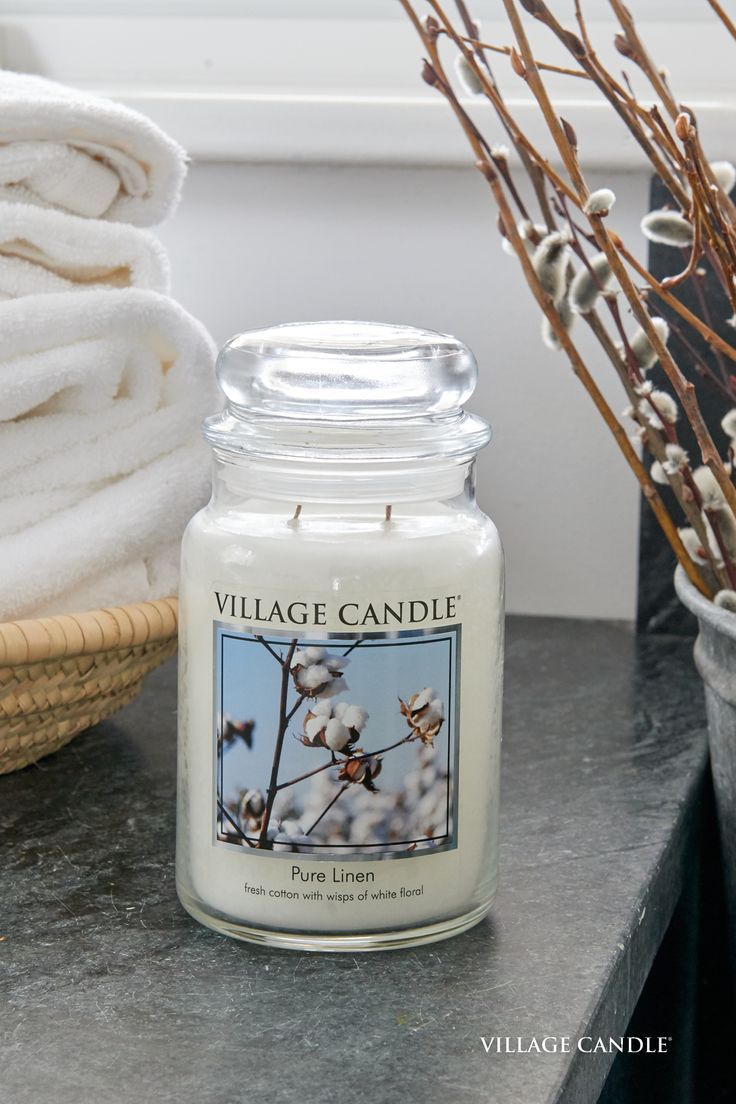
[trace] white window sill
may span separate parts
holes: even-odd
[[[469,165],[472,158],[446,103],[419,80],[421,45],[405,20],[303,20],[30,16],[0,18],[0,59],[5,68],[35,72],[69,84],[91,88],[144,111],[181,142],[193,158],[201,161]],[[730,80],[734,50],[714,19],[699,9],[697,18],[641,25],[642,34],[669,68],[674,86],[698,116],[706,145],[714,157],[735,157],[736,96]],[[559,111],[574,124],[585,166],[634,169],[644,164],[637,146],[587,82],[556,78],[551,86]],[[508,64],[502,56],[495,62],[510,104],[526,132],[551,153],[539,112],[520,81],[508,76]],[[564,59],[549,38],[532,28],[540,57],[559,63]],[[503,45],[511,40],[504,22],[483,25],[484,38]],[[490,109],[481,104],[490,138],[503,137]],[[612,24],[595,24],[594,39],[603,44],[612,38]],[[616,58],[616,73],[624,60]]]

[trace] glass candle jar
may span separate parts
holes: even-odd
[[[291,948],[356,951],[406,946],[450,936],[478,922],[488,912],[496,887],[503,618],[503,559],[497,530],[474,501],[474,459],[491,435],[487,423],[462,410],[476,383],[476,362],[467,347],[447,335],[391,325],[331,322],[279,326],[234,337],[221,351],[216,372],[228,406],[203,426],[214,453],[214,488],[211,502],[191,520],[183,540],[180,597],[179,779],[177,886],[182,905],[199,921],[233,937]]]

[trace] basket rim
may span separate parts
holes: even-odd
[[[176,634],[178,619],[178,600],[174,595],[163,598],[113,607],[100,608],[80,613],[4,622],[0,622],[0,666],[4,667],[90,654],[165,640]]]

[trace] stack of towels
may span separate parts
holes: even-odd
[[[184,152],[148,119],[119,105],[30,76],[0,71],[0,621],[84,610],[165,596],[177,590],[179,541],[186,521],[207,497],[208,459],[198,434],[202,416],[214,408],[213,375],[214,346],[206,330],[169,296],[168,260],[157,238],[142,228],[163,220],[176,207],[185,172]]]

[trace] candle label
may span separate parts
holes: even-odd
[[[398,602],[284,602],[274,598],[246,599],[217,591],[214,627],[214,765],[213,834],[215,846],[246,850],[251,855],[365,860],[433,854],[456,847],[459,715],[460,625],[445,623],[456,614],[456,596],[409,599]],[[368,625],[391,623],[391,631],[366,631]],[[307,618],[309,628],[296,632],[301,617]],[[340,633],[314,627],[323,625],[343,627]],[[274,631],[273,624],[291,626]]]

